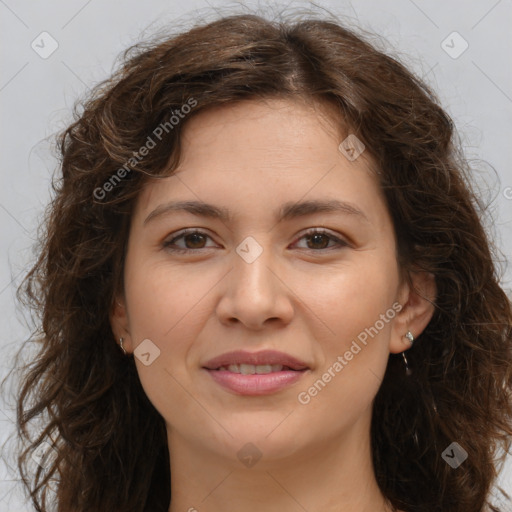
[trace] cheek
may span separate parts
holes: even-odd
[[[190,388],[189,368],[187,364],[203,323],[202,315],[206,314],[204,293],[215,283],[208,284],[208,279],[202,281],[203,287],[196,286],[200,281],[175,268],[161,265],[144,265],[136,266],[136,261],[127,262],[127,277],[125,289],[129,315],[129,330],[135,349],[143,340],[148,339],[158,347],[159,355],[148,367],[135,356],[138,375],[147,396],[159,412],[169,421],[175,421],[176,410],[183,414],[192,406],[190,398],[183,388]],[[190,413],[199,414],[195,410]]]
[[[374,325],[387,312],[393,313],[392,305],[396,299],[399,280],[397,264],[395,259],[384,254],[360,253],[350,262],[342,267],[317,274],[315,278],[303,282],[298,295],[302,296],[307,304],[316,314],[319,320],[318,324],[328,347],[341,350],[362,332]],[[379,321],[377,328],[384,333],[389,331],[390,323]]]
[[[308,385],[313,386],[302,390],[311,395],[310,411],[320,414],[324,407],[330,407],[335,404],[351,414],[360,414],[369,406],[379,388],[388,361],[391,327],[396,313],[392,306],[396,300],[399,278],[396,260],[386,254],[360,253],[356,262],[332,273],[328,280],[321,278],[305,284],[302,292],[312,299],[308,305],[318,318],[315,322],[316,328],[313,334],[322,354],[319,367]]]
[[[201,281],[180,270],[160,264],[137,264],[137,259],[133,257],[126,263],[126,284],[125,289],[129,315],[129,328],[135,349],[142,340],[148,339],[157,346],[160,353],[148,367],[135,357],[138,375],[142,386],[150,401],[165,419],[172,423],[179,422],[179,416],[194,418],[198,422],[202,421],[201,411],[185,390],[190,388],[188,369],[185,363],[197,337],[202,324],[200,317],[206,313],[204,309],[204,294],[213,284],[208,285],[208,279],[202,281],[204,287],[197,286]]]
[[[189,273],[177,268],[163,264],[141,265],[137,268],[135,260],[127,263],[126,282],[126,292],[130,315],[130,329],[135,338],[153,337],[161,343],[165,343],[170,339],[181,340],[177,334],[184,331],[190,333],[201,310],[201,301],[205,293],[214,283],[209,284],[208,276],[202,273],[203,279],[197,279]]]

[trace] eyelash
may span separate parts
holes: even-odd
[[[190,234],[196,234],[211,238],[207,233],[198,230],[193,227],[182,232],[177,236],[168,241],[163,241],[163,246],[165,249],[174,253],[184,254],[186,253],[195,252],[209,248],[190,249],[176,248],[170,247],[174,242]],[[301,236],[298,240],[300,240],[306,237],[318,234],[327,236],[332,240],[336,242],[339,248],[345,247],[349,245],[348,243],[333,235],[329,232],[320,228],[312,228]],[[304,249],[304,250],[317,253],[323,251],[334,249],[333,248],[315,249]]]

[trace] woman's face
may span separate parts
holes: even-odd
[[[351,442],[360,447],[368,440],[372,401],[379,388],[390,352],[404,351],[403,336],[409,327],[399,305],[407,303],[408,286],[400,283],[393,226],[375,177],[370,172],[366,153],[343,152],[338,148],[343,139],[316,110],[303,104],[281,100],[250,101],[206,111],[190,119],[183,132],[181,164],[171,177],[151,181],[141,192],[132,219],[126,260],[124,293],[112,319],[115,332],[125,337],[125,349],[135,352],[135,360],[143,389],[167,423],[170,445],[185,446],[231,460],[263,455],[262,461],[304,455],[335,443]],[[189,203],[183,210],[171,205],[181,202]],[[180,237],[185,229],[201,232]]]

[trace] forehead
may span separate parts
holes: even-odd
[[[185,156],[189,161],[195,157],[200,158],[206,154],[210,157],[215,156],[227,160],[232,156],[240,161],[245,153],[250,159],[270,153],[276,160],[279,156],[289,161],[311,159],[323,152],[325,148],[318,146],[341,139],[344,130],[341,121],[335,118],[333,106],[324,103],[312,102],[308,104],[305,99],[283,99],[248,100],[206,110],[200,113],[185,124],[183,132],[183,150],[193,145],[193,152],[189,151]]]
[[[371,159],[364,153],[354,161],[349,160],[339,151],[339,144],[348,134],[341,121],[337,121],[331,105],[277,99],[245,101],[209,109],[198,113],[184,124],[181,140],[181,162],[169,178],[150,180],[140,194],[137,210],[143,213],[165,200],[176,199],[200,200],[232,203],[238,199],[248,207],[256,203],[244,201],[249,197],[268,203],[297,201],[303,198],[314,199],[315,194],[334,199],[341,194],[366,203],[368,207],[377,202],[380,191],[373,172]]]

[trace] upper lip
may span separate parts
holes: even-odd
[[[288,367],[294,370],[300,370],[307,369],[308,365],[302,361],[288,354],[271,350],[267,350],[256,352],[239,351],[225,353],[211,359],[204,364],[203,368],[215,370],[223,366],[228,366],[234,364],[267,365],[280,365]]]

